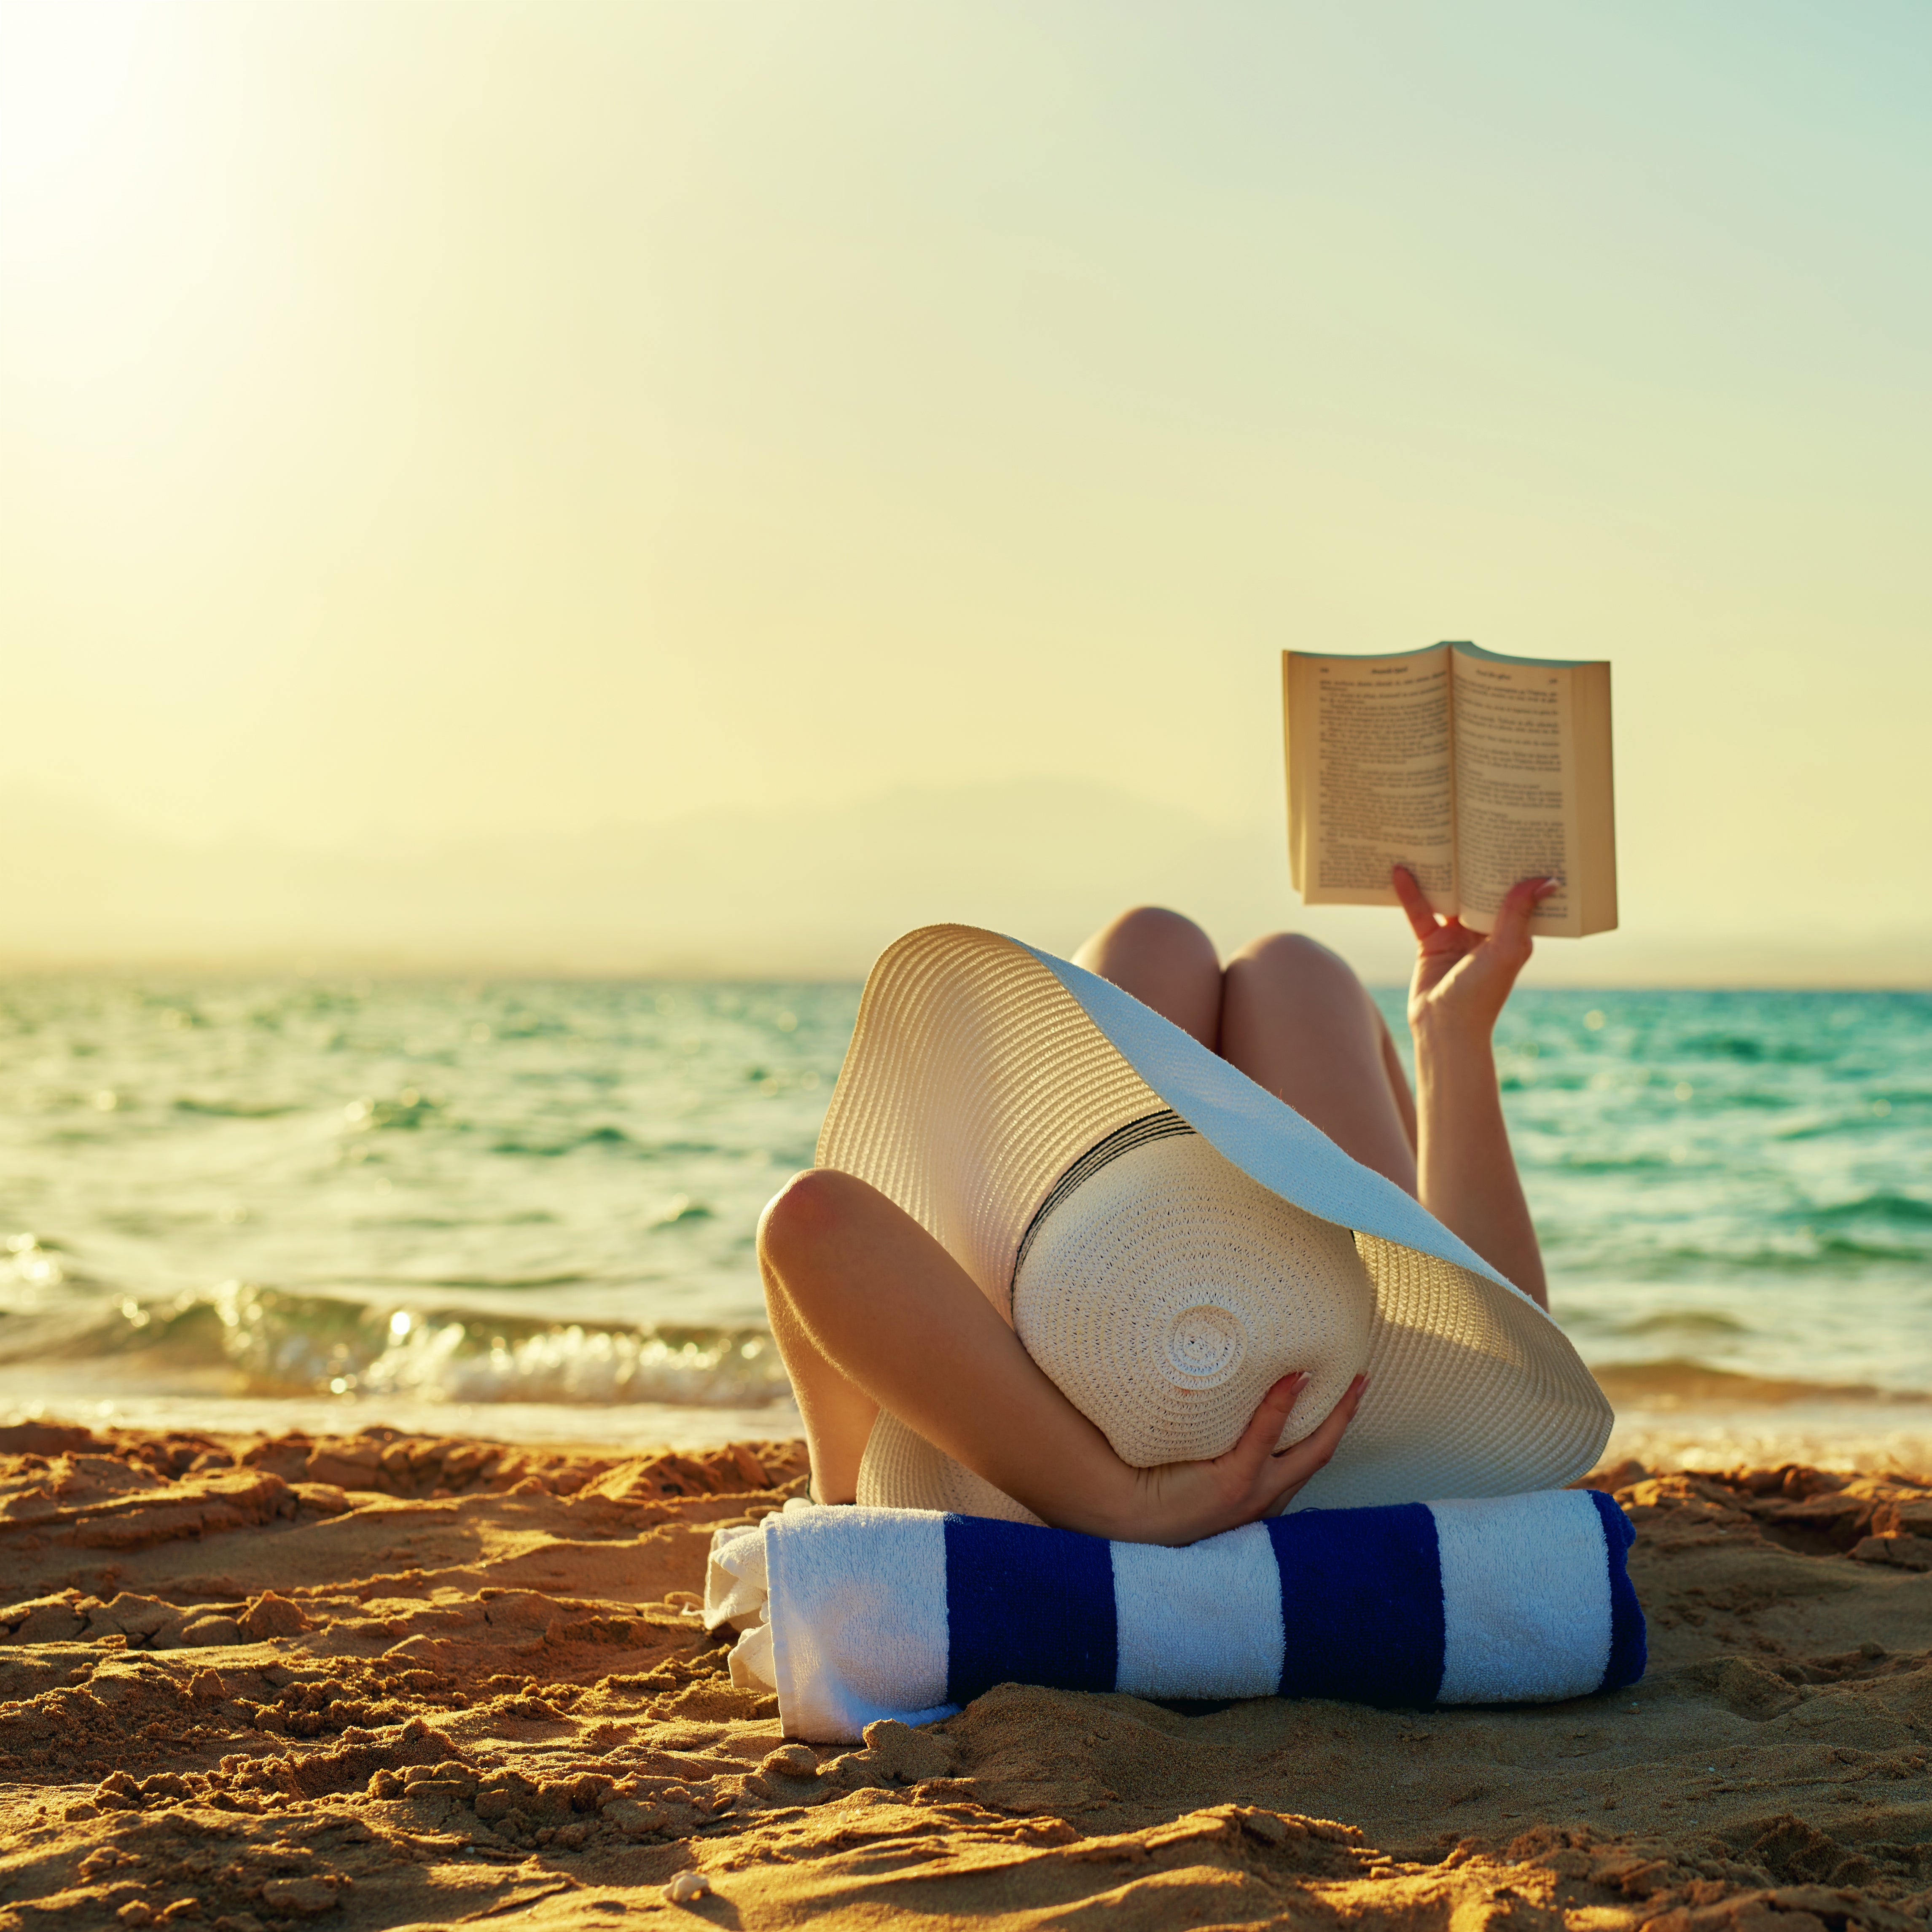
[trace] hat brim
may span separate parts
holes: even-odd
[[[1553,1320],[1399,1187],[1353,1160],[1300,1114],[1186,1033],[1108,981],[1018,940],[971,927],[942,925],[916,930],[889,947],[868,977],[849,1050],[818,1141],[818,1164],[865,1179],[911,1215],[945,1246],[1009,1321],[1014,1257],[1027,1225],[1067,1166],[1106,1135],[1163,1107],[1173,1109],[1239,1169],[1295,1206],[1352,1230],[1377,1294],[1364,1402],[1333,1460],[1300,1492],[1293,1507],[1350,1507],[1514,1493],[1562,1486],[1594,1466],[1612,1424],[1610,1403]]]

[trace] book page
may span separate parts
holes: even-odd
[[[1616,924],[1615,864],[1610,784],[1607,664],[1504,658],[1466,644],[1452,646],[1456,853],[1463,922],[1480,932],[1490,930],[1497,908],[1511,885],[1528,877],[1554,877],[1563,887],[1543,902],[1531,925],[1534,933],[1576,937]]]
[[[1399,862],[1413,872],[1438,914],[1456,910],[1456,884],[1451,794],[1450,650],[1441,645],[1420,652],[1374,657],[1344,657],[1284,652],[1283,669],[1292,880],[1306,903],[1394,905],[1390,872]]]

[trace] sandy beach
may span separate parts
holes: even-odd
[[[373,1430],[353,1437],[213,1438],[29,1424],[4,1432],[0,1540],[10,1590],[0,1645],[0,1928],[206,1924],[221,1932],[309,1918],[344,1930],[465,1924],[514,1914],[532,1925],[610,1925],[647,1912],[752,1928],[832,1915],[850,1923],[1036,1926],[1328,1924],[1474,1928],[1903,1932],[1932,1912],[1932,1481],[1787,1468],[1699,1474],[1604,1472],[1640,1531],[1631,1566],[1651,1621],[1652,1669],[1635,1691],[1556,1707],[1416,1712],[1265,1700],[1206,1711],[1004,1685],[930,1732],[886,1725],[854,1750],[787,1744],[772,1705],[730,1687],[724,1652],[692,1616],[712,1527],[770,1511],[802,1486],[800,1444],[752,1442],[696,1454],[594,1454]]]

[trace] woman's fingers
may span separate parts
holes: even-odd
[[[1528,938],[1529,922],[1540,902],[1561,888],[1562,880],[1552,878],[1534,877],[1520,880],[1510,888],[1499,905],[1494,930],[1496,934]]]
[[[1407,867],[1398,866],[1392,868],[1391,878],[1394,888],[1414,935],[1420,940],[1426,940],[1438,929],[1436,917],[1418,883]]]
[[[1218,1460],[1240,1471],[1245,1476],[1260,1469],[1274,1451],[1282,1430],[1310,1378],[1306,1372],[1298,1371],[1282,1377],[1267,1390],[1237,1443]]]
[[[1366,1376],[1358,1374],[1321,1425],[1300,1442],[1272,1456],[1263,1472],[1268,1488],[1270,1507],[1292,1497],[1330,1460],[1358,1409],[1367,1384]]]
[[[1489,942],[1494,952],[1518,964],[1528,958],[1532,949],[1530,922],[1540,901],[1559,889],[1561,880],[1539,877],[1520,880],[1510,888],[1499,905]]]
[[[1268,1390],[1237,1442],[1221,1456],[1208,1460],[1172,1464],[1141,1472],[1147,1486],[1139,1519],[1145,1539],[1178,1546],[1274,1514],[1330,1460],[1359,1406],[1366,1378],[1358,1376],[1322,1423],[1304,1441],[1283,1451],[1274,1450],[1285,1424],[1310,1378],[1305,1372],[1282,1377]]]

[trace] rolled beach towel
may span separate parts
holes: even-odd
[[[1002,1681],[1172,1699],[1225,1700],[1269,1695],[1330,1698],[1400,1706],[1558,1701],[1628,1685],[1645,1668],[1645,1624],[1624,1562],[1634,1532],[1613,1500],[1598,1491],[1556,1490],[1500,1498],[1301,1512],[1239,1528],[1181,1549],[1118,1542],[1024,1523],[910,1510],[790,1504],[758,1526],[714,1532],[704,1622],[742,1632],[730,1660],[734,1684],[776,1690],[786,1733],[815,1742],[850,1742],[878,1718],[932,1722]]]

